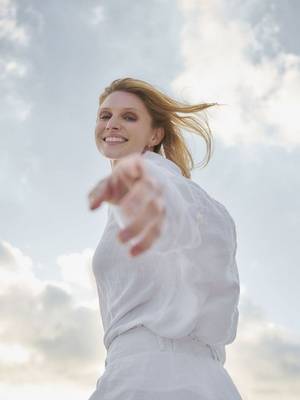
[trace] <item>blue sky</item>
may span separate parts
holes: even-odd
[[[106,205],[93,214],[87,208],[87,194],[95,183],[110,172],[110,164],[97,151],[94,140],[94,126],[99,94],[113,79],[128,76],[146,80],[177,99],[189,102],[219,102],[227,105],[209,110],[208,115],[215,142],[214,154],[207,168],[192,171],[192,179],[228,208],[236,223],[238,236],[237,258],[241,282],[240,321],[236,341],[227,348],[227,368],[244,398],[261,400],[296,399],[300,394],[300,363],[299,281],[300,193],[299,189],[300,151],[299,105],[300,83],[299,5],[298,1],[216,0],[88,1],[54,1],[49,2],[0,0],[0,221],[0,305],[2,325],[0,332],[0,394],[6,399],[32,398],[87,399],[104,367],[105,356],[96,290],[90,262],[106,222]],[[203,160],[206,148],[199,138],[184,132],[196,162]]]

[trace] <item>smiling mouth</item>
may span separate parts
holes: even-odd
[[[110,141],[106,141],[106,139],[103,139],[103,141],[107,144],[113,145],[118,144],[122,144],[128,142],[128,139],[125,139],[121,141],[121,140]]]

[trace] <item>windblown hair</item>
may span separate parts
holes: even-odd
[[[168,96],[160,91],[150,84],[144,81],[127,77],[122,79],[116,79],[107,87],[99,97],[99,104],[101,105],[109,94],[115,91],[122,91],[132,93],[136,95],[142,100],[146,107],[152,118],[152,128],[163,127],[165,135],[161,142],[155,146],[153,150],[178,165],[184,177],[191,178],[190,172],[195,166],[192,156],[186,144],[180,128],[185,129],[202,137],[206,143],[206,155],[204,159],[204,168],[208,163],[212,155],[213,143],[213,139],[207,118],[203,111],[211,106],[220,105],[217,103],[203,103],[191,105],[182,103]],[[202,111],[204,118],[196,114]],[[178,115],[181,114],[191,114],[195,115]]]

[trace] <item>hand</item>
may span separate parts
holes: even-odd
[[[131,221],[128,225],[118,233],[118,238],[123,244],[142,233],[142,239],[130,249],[130,255],[135,256],[142,253],[151,247],[154,241],[160,236],[162,224],[166,214],[162,187],[147,173],[142,156],[138,153],[134,153],[119,160],[112,172],[108,177],[101,180],[89,194],[90,208],[92,210],[96,209],[105,201],[119,206],[122,213]]]

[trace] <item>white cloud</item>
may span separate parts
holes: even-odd
[[[266,14],[255,27],[248,22],[234,15],[227,16],[228,10],[224,1],[214,0],[209,2],[199,1],[177,0],[186,22],[181,35],[181,49],[185,65],[184,70],[173,82],[173,88],[176,93],[181,93],[189,87],[188,99],[194,102],[218,102],[227,106],[209,109],[208,113],[211,117],[210,122],[213,132],[227,145],[243,144],[271,144],[291,150],[300,144],[300,130],[297,124],[300,81],[300,57],[287,53],[280,47],[276,35],[279,28],[271,15]],[[247,1],[247,7],[251,8],[251,3]],[[257,4],[252,2],[253,8]]]
[[[17,120],[22,122],[28,119],[32,110],[32,104],[24,99],[20,94],[20,87],[19,89],[20,80],[26,78],[28,73],[28,66],[23,57],[21,59],[18,54],[20,48],[26,47],[27,48],[30,42],[30,37],[27,28],[18,22],[17,13],[17,8],[14,2],[7,0],[0,0],[0,39],[4,44],[1,50],[0,57],[0,81],[1,101],[0,101],[1,115],[0,120],[8,119]]]
[[[22,63],[18,61],[13,59],[4,61],[0,59],[0,80],[8,79],[10,77],[19,77],[21,78],[25,76],[27,72],[27,67]]]
[[[229,372],[240,391],[243,399],[272,400],[294,400],[299,398],[300,390],[300,337],[292,333],[283,327],[272,323],[264,313],[262,309],[254,304],[250,299],[247,294],[241,296],[240,307],[240,318],[236,340],[232,345],[228,346],[227,353],[227,359],[225,367]]]
[[[6,117],[10,115],[20,121],[25,121],[31,114],[32,108],[32,104],[28,103],[21,97],[16,93],[10,92],[5,97],[7,108],[8,106],[9,113],[5,115]]]
[[[86,249],[81,253],[74,253],[66,255],[62,255],[57,258],[57,265],[60,267],[63,280],[72,284],[89,289],[91,288],[91,286],[95,287],[95,281],[92,275],[91,262],[94,251],[91,249]]]
[[[13,1],[7,0],[0,0],[0,39],[5,39],[20,45],[25,45],[25,46],[29,44],[29,35],[25,27],[18,24],[16,13],[17,14],[16,6]]]
[[[105,15],[103,6],[99,5],[92,9],[91,15],[89,19],[90,24],[96,26],[107,19]]]
[[[25,364],[29,362],[30,358],[30,353],[27,349],[22,346],[18,344],[7,345],[0,344],[0,358],[2,362],[8,365],[15,364]]]
[[[0,372],[2,383],[7,385],[22,382],[29,384],[34,381],[38,385],[42,383],[48,384],[52,382],[68,384],[68,381],[75,381],[78,386],[91,386],[95,383],[104,364],[105,350],[101,345],[102,333],[98,309],[87,306],[84,296],[79,297],[73,282],[69,283],[63,281],[43,280],[37,278],[33,261],[19,249],[4,241],[0,245],[0,311],[1,315],[0,338]],[[61,256],[60,261],[67,270],[70,259]],[[88,249],[81,257],[90,258]],[[79,265],[74,254],[72,263]]]
[[[60,269],[62,281],[69,289],[72,294],[74,301],[79,304],[84,305],[92,309],[97,310],[99,309],[96,284],[92,269],[92,258],[94,251],[91,249],[85,249],[80,253],[72,253],[58,256],[56,262]]]
[[[16,384],[15,382],[11,384],[1,383],[0,381],[0,394],[3,395],[2,399],[9,400],[19,400],[23,398],[27,398],[31,400],[40,400],[41,398],[44,400],[67,400],[65,399],[80,400],[87,399],[93,390],[92,385],[89,389],[85,387],[83,388],[77,385],[74,385],[74,382],[66,383],[60,383],[52,382],[48,384],[40,384],[36,382],[29,384],[24,382]]]
[[[31,258],[23,254],[18,248],[14,247],[9,243],[3,240],[0,244],[0,280],[1,284],[0,289],[0,294],[7,291],[13,286],[18,286],[22,287],[26,290],[30,291],[33,295],[38,293],[40,289],[40,284],[39,280],[35,276],[33,270],[33,264]]]

